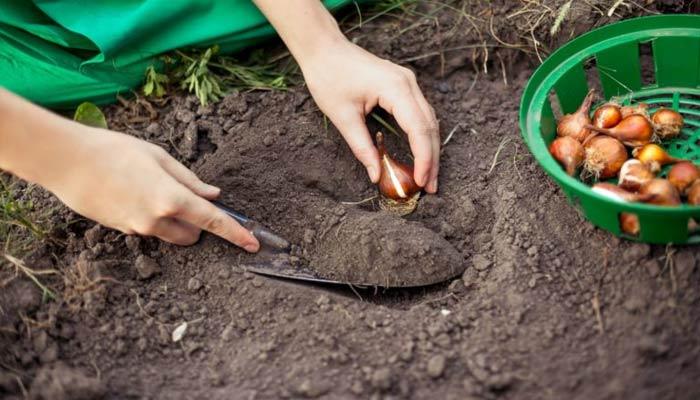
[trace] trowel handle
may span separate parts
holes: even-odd
[[[225,205],[217,201],[211,201],[215,206],[223,211],[228,215],[233,218],[243,226],[249,228],[247,225],[252,221],[249,218]]]
[[[254,221],[225,205],[216,201],[212,201],[213,204],[235,220],[252,233],[261,244],[275,250],[286,251],[290,249],[290,242],[274,233],[258,222]]]

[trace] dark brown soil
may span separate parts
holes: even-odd
[[[55,232],[57,241],[37,249],[25,262],[36,269],[55,268],[63,272],[62,282],[48,280],[61,290],[60,300],[42,304],[40,291],[28,280],[14,279],[0,290],[0,397],[49,399],[106,398],[210,399],[341,398],[493,399],[574,398],[696,399],[700,394],[700,341],[696,333],[700,328],[698,253],[694,247],[660,247],[623,241],[593,227],[578,214],[530,156],[518,133],[518,100],[536,59],[507,49],[490,55],[487,75],[480,61],[475,72],[471,53],[452,52],[411,62],[427,97],[440,118],[442,140],[455,131],[442,153],[439,195],[424,195],[416,212],[404,219],[379,211],[375,201],[345,205],[373,197],[377,192],[335,129],[327,125],[304,87],[285,92],[233,93],[216,105],[201,108],[193,97],[175,96],[157,108],[158,118],[145,123],[122,105],[109,108],[110,126],[160,144],[210,182],[224,188],[223,201],[277,231],[295,243],[294,260],[340,279],[379,281],[403,268],[413,277],[462,274],[442,284],[418,289],[368,289],[295,283],[253,275],[240,267],[254,258],[208,234],[195,247],[177,247],[146,238],[128,237],[81,220]],[[446,8],[433,20],[410,16],[381,18],[353,33],[360,43],[383,57],[399,61],[459,43],[473,43],[476,34]],[[409,149],[399,138],[388,134],[389,148],[401,159]],[[62,208],[54,216],[55,222],[70,221],[76,216]],[[173,343],[172,332],[187,321],[183,340]],[[36,201],[45,208],[57,202],[51,196],[38,195]],[[516,10],[505,6],[489,11],[501,16]],[[396,32],[415,23],[415,27],[399,36]]]

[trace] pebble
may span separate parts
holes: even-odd
[[[306,229],[304,232],[303,237],[303,241],[308,244],[312,244],[314,240],[316,233],[314,230],[310,229]]]
[[[392,376],[391,372],[389,368],[379,368],[372,373],[371,380],[371,384],[373,388],[377,389],[386,390],[391,387],[391,380]]]
[[[331,387],[329,384],[319,380],[314,380],[306,379],[298,385],[296,392],[301,396],[309,398],[316,398],[321,396],[325,394],[330,391]]]
[[[188,281],[187,288],[190,292],[195,292],[199,291],[202,287],[203,285],[201,281],[195,277],[193,277]]]
[[[263,143],[264,145],[269,147],[270,146],[274,143],[274,138],[272,135],[268,135],[263,138]]]
[[[441,355],[435,355],[428,361],[427,368],[427,375],[434,379],[438,378],[442,375],[445,369],[446,364],[446,360],[445,356]]]
[[[157,262],[153,259],[147,256],[143,255],[139,255],[136,260],[135,265],[138,275],[139,280],[145,280],[149,279],[154,276],[160,272],[160,267]]]
[[[468,268],[463,272],[462,279],[463,283],[465,287],[465,288],[469,288],[476,283],[477,279],[478,279],[478,275],[477,271],[473,268]]]
[[[660,338],[652,336],[643,336],[637,344],[637,349],[640,354],[648,358],[658,358],[662,357],[668,353],[670,349],[669,345],[663,342]]]
[[[477,271],[483,271],[489,268],[492,264],[490,260],[489,260],[484,256],[480,254],[477,254],[472,257],[472,264]]]

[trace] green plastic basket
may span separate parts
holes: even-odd
[[[683,113],[685,124],[681,136],[663,145],[672,156],[700,162],[700,15],[667,15],[631,19],[600,28],[576,38],[553,53],[535,72],[528,82],[522,98],[520,110],[520,126],[523,137],[531,152],[543,168],[563,189],[569,199],[595,225],[621,237],[651,243],[672,243],[681,244],[700,243],[700,233],[688,231],[688,222],[692,217],[700,224],[700,207],[684,205],[677,207],[667,207],[637,203],[620,203],[592,191],[588,185],[574,177],[569,177],[549,153],[548,145],[556,137],[556,123],[550,98],[557,98],[562,113],[570,113],[576,110],[590,88],[584,66],[593,59],[597,68],[599,81],[605,98],[621,97],[627,102],[645,101],[652,112],[661,105]],[[656,83],[643,85],[639,45],[651,45]],[[640,225],[640,234],[634,237],[621,233],[618,216],[623,212],[637,214]],[[552,91],[557,95],[550,97]]]

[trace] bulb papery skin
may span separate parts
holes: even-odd
[[[639,114],[648,117],[648,104],[642,102],[634,105],[622,106],[620,109],[621,115],[623,119],[631,115],[635,114]]]
[[[627,151],[624,145],[618,140],[614,138],[602,135],[591,137],[584,145],[585,151],[584,170],[589,173],[597,179],[607,179],[615,177],[628,157]]]
[[[654,132],[654,127],[647,117],[639,114],[632,114],[622,119],[618,124],[613,127],[608,129],[604,128],[599,128],[589,124],[590,129],[597,132],[616,138],[628,146],[635,147],[646,145],[652,141]]]
[[[595,127],[600,128],[610,128],[615,126],[622,120],[622,116],[620,108],[617,104],[611,103],[607,103],[597,108],[593,116],[592,120]]]
[[[582,143],[591,133],[590,129],[587,127],[591,124],[591,120],[589,116],[590,108],[593,100],[594,92],[592,89],[586,96],[578,109],[574,113],[565,115],[558,121],[557,128],[557,136],[562,137],[570,137]]]
[[[384,147],[383,136],[379,131],[376,136],[381,165],[381,169],[380,178],[378,183],[379,191],[386,197],[396,201],[409,201],[413,196],[422,189],[415,183],[413,176],[413,167],[399,162],[391,158]]]
[[[700,171],[696,165],[689,161],[682,161],[675,164],[668,173],[668,179],[678,190],[682,194],[686,193],[687,189],[697,180],[700,179]]]
[[[641,186],[638,193],[642,196],[649,196],[651,197],[644,202],[651,204],[666,206],[675,206],[681,204],[681,200],[680,195],[675,187],[666,179],[655,178]]]
[[[573,176],[578,168],[583,164],[585,153],[584,149],[580,142],[569,136],[557,137],[551,144],[549,148],[550,153],[564,168],[568,175]]]
[[[652,115],[652,120],[658,136],[663,139],[672,138],[679,135],[683,126],[684,122],[683,116],[679,113],[673,110],[662,107]]]
[[[641,186],[655,177],[655,175],[647,165],[636,159],[628,159],[623,165],[619,173],[618,186],[626,190],[634,192],[638,191]]]

